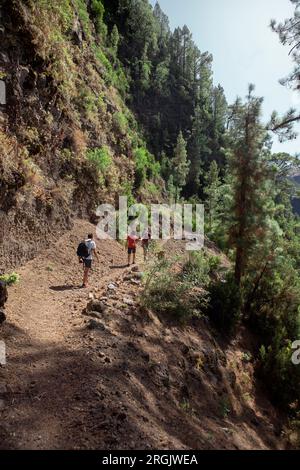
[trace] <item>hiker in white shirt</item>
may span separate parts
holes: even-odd
[[[94,240],[93,239],[93,234],[88,234],[88,238],[85,241],[86,246],[88,250],[88,256],[82,258],[84,269],[83,282],[82,287],[85,288],[88,286],[88,279],[90,270],[92,267],[93,256],[95,255],[95,259],[96,258],[98,262],[100,260],[96,251],[96,244]]]

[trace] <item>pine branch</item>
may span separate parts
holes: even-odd
[[[280,123],[277,124],[273,127],[270,130],[274,132],[292,123],[300,120],[300,115],[296,116],[294,116],[287,119],[286,119]]]

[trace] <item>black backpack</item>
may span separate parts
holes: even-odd
[[[89,254],[89,251],[87,246],[85,242],[80,242],[77,249],[77,256],[80,258],[88,258]]]
[[[6,302],[8,298],[8,293],[6,283],[4,281],[0,281],[0,308],[4,307],[4,305]]]

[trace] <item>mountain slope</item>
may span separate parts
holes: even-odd
[[[204,320],[195,319],[183,327],[139,308],[140,285],[135,279],[136,273],[122,267],[126,259],[126,254],[117,242],[98,242],[100,260],[92,273],[90,293],[77,288],[81,281],[81,268],[74,257],[77,241],[85,232],[95,230],[89,223],[77,220],[74,228],[36,258],[20,268],[21,283],[10,289],[7,310],[8,322],[1,327],[1,337],[5,340],[8,354],[6,367],[0,369],[1,404],[0,448],[5,449],[141,449],[146,448],[177,449],[279,449],[286,446],[281,434],[284,422],[263,394],[259,383],[255,381],[251,356],[251,339],[244,331],[229,345],[222,342]],[[92,294],[97,298],[102,298],[107,307],[98,320],[83,314]],[[112,282],[116,289],[108,289]]]
[[[110,49],[103,46],[101,31],[105,26],[100,12],[94,7],[102,2],[88,2],[77,0],[73,2],[57,0],[52,2],[25,0],[2,1],[0,14],[1,29],[0,79],[6,88],[6,105],[2,104],[0,110],[0,272],[7,268],[11,268],[32,257],[59,232],[71,227],[73,216],[92,217],[99,202],[114,203],[118,194],[126,195],[133,201],[134,197],[154,200],[161,197],[155,183],[162,185],[158,170],[151,155],[146,150],[134,117],[124,103],[123,97],[127,88],[127,82],[123,70]],[[146,175],[136,176],[135,156],[138,152],[148,158],[149,167]]]

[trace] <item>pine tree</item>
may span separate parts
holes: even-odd
[[[223,166],[224,168],[225,160],[225,149],[226,145],[225,138],[225,130],[227,115],[228,107],[226,99],[223,88],[219,85],[213,89],[212,94],[212,109],[211,130],[210,134],[211,140],[210,145],[214,159],[215,159],[220,167]]]
[[[283,23],[278,23],[274,20],[271,21],[271,26],[272,30],[278,33],[281,42],[284,46],[288,45],[290,48],[289,54],[293,59],[296,65],[292,73],[289,73],[287,77],[281,80],[281,84],[288,85],[289,87],[299,91],[300,87],[300,23],[299,18],[300,0],[290,0],[295,6],[294,16],[285,20]],[[281,119],[275,111],[272,115],[270,126],[271,130],[278,134],[280,140],[291,139],[296,137],[297,135],[294,130],[293,126],[295,122],[300,122],[300,117],[299,110],[291,108]]]
[[[184,139],[181,130],[177,139],[177,143],[175,148],[173,162],[173,174],[174,182],[176,189],[176,202],[180,195],[181,189],[185,186],[189,168],[189,163],[187,159],[186,141]]]
[[[162,10],[158,2],[157,2],[154,7],[153,14],[156,19],[157,23],[157,27],[159,42],[160,47],[162,47],[163,43],[170,33],[169,21],[168,17]]]
[[[167,182],[167,189],[168,193],[169,201],[171,204],[175,202],[176,196],[176,188],[174,184],[174,180],[173,175],[170,175]]]
[[[233,217],[230,233],[230,241],[235,250],[235,278],[237,285],[241,286],[242,280],[247,270],[248,263],[255,246],[259,243],[263,245],[266,235],[266,228],[270,198],[268,192],[270,177],[267,159],[268,151],[266,147],[267,135],[264,127],[260,122],[262,99],[252,96],[254,86],[250,85],[246,103],[242,104],[238,99],[232,108],[232,117],[230,129],[232,151],[229,161],[229,168],[233,177],[233,206],[231,210]]]
[[[192,127],[191,136],[188,147],[188,151],[190,160],[190,168],[186,192],[187,196],[198,195],[203,196],[200,190],[203,182],[202,177],[205,164],[210,153],[209,142],[209,137],[205,131],[205,127],[207,126],[207,121],[204,121],[203,110],[198,104],[195,110],[195,115],[192,121]]]
[[[206,205],[208,212],[208,228],[209,234],[212,234],[213,228],[213,224],[216,224],[219,210],[221,181],[219,177],[219,169],[216,161],[212,161],[210,165],[208,173],[205,175],[205,179],[206,185],[204,191],[206,198]]]

